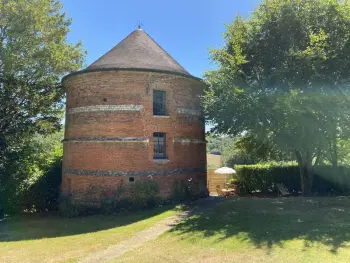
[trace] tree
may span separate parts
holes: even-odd
[[[252,154],[244,148],[238,147],[237,142],[236,144],[237,140],[225,146],[223,150],[221,158],[222,166],[234,167],[235,165],[239,165],[254,164],[258,162],[258,159]]]
[[[263,141],[259,139],[253,134],[244,133],[238,136],[230,143],[226,143],[223,148],[222,161],[224,165],[229,166],[233,166],[237,164],[241,165],[248,164],[253,164],[272,161],[276,162],[281,161],[287,161],[291,160],[290,156],[289,156],[282,152],[271,142],[270,138],[266,136]]]
[[[61,173],[52,174],[51,169],[60,168],[61,164],[63,149],[61,142],[63,138],[63,130],[49,135],[34,134],[31,136],[23,136],[17,141],[15,146],[8,147],[6,154],[2,160],[0,168],[0,207],[8,214],[16,212],[20,212],[25,208],[32,208],[39,209],[38,206],[46,201],[47,196],[51,196],[58,195]],[[53,181],[54,187],[49,188]]]
[[[66,14],[61,12],[62,5],[57,0],[36,0],[32,1],[22,0],[0,0],[0,146],[2,150],[13,141],[23,134],[36,132],[49,133],[59,128],[63,112],[63,100],[65,92],[60,82],[61,77],[71,71],[78,70],[82,65],[84,58],[84,54],[81,43],[73,44],[68,43],[66,38],[72,20],[66,18]]]
[[[61,152],[50,152],[60,143],[55,135],[47,135],[59,130],[63,116],[64,98],[65,93],[60,81],[62,76],[72,71],[78,70],[83,64],[85,53],[82,49],[81,43],[71,44],[67,42],[67,36],[71,22],[61,10],[62,6],[58,0],[35,0],[31,1],[21,0],[0,0],[0,211],[2,206],[8,212],[12,210],[32,185],[42,179],[46,171],[54,163],[59,162]]]
[[[228,136],[217,136],[214,134],[208,133],[206,136],[207,145],[206,143],[207,152],[214,154],[218,154],[221,155],[226,145],[227,145],[233,142],[233,138],[232,138]]]
[[[339,164],[343,166],[348,166],[350,163],[350,140],[337,137],[333,137],[335,138],[329,140],[329,150],[328,150],[323,154],[322,163],[327,164],[331,163],[334,167],[339,165]]]
[[[329,139],[339,135],[338,130],[348,130],[350,123],[350,110],[348,101],[350,76],[350,6],[348,1],[326,0],[264,0],[248,21],[238,17],[228,26],[225,36],[225,47],[212,51],[212,58],[219,66],[218,70],[207,72],[205,76],[208,86],[203,102],[207,119],[215,123],[214,132],[236,135],[246,132],[253,135],[257,140],[266,141],[288,156],[292,154],[299,164],[303,194],[310,194],[312,185],[314,165],[317,165],[323,153],[329,149]]]

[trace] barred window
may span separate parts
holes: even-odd
[[[161,90],[153,90],[153,115],[160,115],[165,116],[166,114],[166,92]]]
[[[154,159],[166,159],[166,134],[161,132],[156,132],[154,133],[153,134],[154,153]]]

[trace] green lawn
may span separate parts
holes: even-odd
[[[213,209],[194,216],[171,231],[135,250],[128,252],[119,259],[115,259],[110,262],[217,262],[320,262],[350,262],[350,197],[313,198],[291,197],[272,199],[237,198],[227,201]]]
[[[270,262],[350,262],[350,197],[311,198],[291,197],[289,198],[237,198],[226,201],[212,209],[204,210],[177,226],[171,231],[164,234],[156,240],[148,242],[136,249],[129,251],[121,257],[110,262]],[[95,216],[72,219],[66,219],[50,216],[35,216],[19,217],[0,222],[0,262],[75,262],[93,252],[106,249],[110,245],[115,244],[130,237],[136,233],[167,217],[176,213],[175,209],[167,208],[158,209],[134,213],[126,213],[115,216]]]
[[[36,215],[30,216],[16,217],[0,222],[0,262],[4,262],[8,263],[13,262],[76,262],[81,258],[86,256],[92,252],[105,249],[110,245],[115,244],[127,238],[161,220],[176,213],[175,209],[168,207],[164,207],[140,212],[121,213],[115,216],[92,216],[83,218],[67,219],[55,216],[50,216]]]

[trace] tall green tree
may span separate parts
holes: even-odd
[[[348,130],[350,123],[349,85],[350,81],[350,1],[326,0],[264,0],[248,20],[237,17],[227,28],[224,48],[212,51],[212,58],[219,66],[217,70],[205,73],[208,86],[203,102],[207,118],[215,124],[214,130],[219,133],[237,135],[243,132],[254,135],[255,139],[263,141],[269,140],[269,144],[288,155],[292,154],[298,163],[300,170],[302,190],[305,195],[311,192],[314,166],[318,164],[321,157],[329,148],[329,139],[339,136],[339,132]]]
[[[256,138],[254,134],[242,134],[235,138],[235,140],[225,144],[223,148],[222,159],[223,165],[230,166],[248,164],[254,164],[263,162],[278,161],[289,161],[291,158],[277,148],[275,144],[269,142],[271,141],[269,137],[261,138]]]
[[[44,203],[47,196],[54,195],[53,200],[58,196],[59,188],[59,184],[61,180],[61,173],[51,174],[50,169],[60,168],[62,159],[63,147],[61,142],[63,138],[63,129],[58,132],[46,135],[38,134],[34,134],[31,136],[24,136],[17,140],[16,145],[12,145],[7,148],[6,155],[1,161],[2,167],[0,165],[0,210],[2,209],[8,214],[16,212],[20,212],[24,209],[30,209],[32,208],[39,209],[38,205]],[[53,183],[53,186],[49,185]]]
[[[62,119],[64,90],[60,82],[61,77],[71,71],[78,70],[82,65],[85,55],[81,43],[73,44],[68,43],[66,39],[71,21],[62,10],[62,6],[59,0],[34,0],[30,1],[24,0],[0,0],[0,148],[4,149],[11,141],[15,140],[24,133],[32,133],[37,132],[50,133],[58,128]]]

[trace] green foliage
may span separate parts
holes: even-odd
[[[155,180],[137,181],[128,185],[124,185],[123,180],[116,188],[104,189],[92,186],[88,191],[72,193],[72,196],[62,196],[59,207],[60,214],[66,217],[84,216],[94,214],[100,214],[111,215],[126,210],[135,210],[154,207],[161,202],[160,198],[158,197],[159,191],[159,185]],[[96,202],[96,196],[98,198]]]
[[[183,201],[187,202],[189,201],[193,201],[197,199],[207,197],[209,193],[205,185],[195,181],[191,178],[187,180],[175,180],[172,186],[171,190],[172,192],[171,199],[177,201]]]
[[[207,153],[218,154],[222,154],[223,151],[227,144],[229,144],[233,142],[233,138],[232,138],[229,136],[216,136],[213,134],[210,133],[206,135],[206,139],[207,143],[206,145],[207,149]]]
[[[62,11],[62,6],[59,0],[38,0],[34,1],[18,0],[14,1],[0,0],[0,144],[3,148],[10,145],[16,145],[16,140],[26,134],[53,132],[59,128],[63,113],[63,100],[65,92],[60,82],[62,76],[81,67],[86,53],[82,51],[82,43],[72,44],[66,40],[71,22]]]
[[[292,192],[300,192],[300,180],[299,169],[296,164],[257,164],[255,165],[236,165],[235,168],[242,192],[247,192],[260,191],[266,193],[270,191],[275,191],[275,183],[282,183]]]
[[[43,135],[37,134],[32,137],[21,138],[15,146],[7,148],[4,158],[0,160],[0,205],[9,214],[23,211],[24,209],[36,211],[55,209],[56,205],[61,177],[61,164],[63,151],[61,141],[63,138],[63,131],[49,135]]]
[[[244,132],[252,136],[259,145],[268,145],[267,150],[275,149],[288,157],[292,156],[299,163],[303,190],[306,194],[311,192],[314,166],[318,164],[323,154],[329,153],[335,138],[349,138],[350,122],[350,106],[348,102],[350,77],[350,6],[348,1],[326,0],[315,1],[311,0],[303,1],[296,0],[278,1],[264,0],[248,21],[238,17],[227,28],[224,48],[212,51],[212,59],[219,64],[219,69],[206,73],[207,88],[203,103],[207,120],[215,124],[213,131],[220,134],[240,135]]]
[[[62,11],[62,7],[59,0],[42,0],[30,1],[22,0],[14,1],[0,0],[0,204],[7,213],[20,212],[24,209],[39,210],[53,209],[56,205],[57,192],[59,181],[60,158],[62,158],[61,133],[54,133],[60,129],[64,105],[63,101],[65,93],[61,83],[62,76],[69,72],[77,70],[81,67],[84,59],[85,52],[83,52],[81,43],[71,44],[66,39],[71,22]]]
[[[265,193],[272,192],[277,192],[276,183],[283,183],[290,192],[299,193],[301,190],[301,184],[298,165],[289,163],[281,164],[272,164],[240,165],[236,165],[235,168],[242,192],[250,193],[256,191],[260,191]],[[335,193],[350,193],[350,169],[346,167],[338,167],[321,165],[315,169],[314,180],[312,191],[316,193],[324,194]]]
[[[124,189],[122,183],[121,185],[116,188],[118,189],[112,189],[107,191],[103,191],[101,194],[100,199],[100,206],[102,213],[107,214],[112,214],[116,212],[118,208],[119,202],[120,197]]]
[[[222,165],[223,166],[227,166],[231,167],[237,164],[252,164],[257,162],[257,160],[248,152],[241,148],[237,147],[237,138],[236,141],[230,143],[226,145],[225,146],[223,150],[221,159]]]
[[[78,207],[72,203],[71,198],[68,196],[61,196],[59,202],[59,211],[60,215],[66,217],[70,218],[71,217],[75,217],[79,215],[80,213]]]
[[[329,146],[328,150],[323,153],[321,161],[324,164],[332,164],[333,166],[337,166],[338,164],[344,166],[349,166],[350,162],[350,141],[347,137],[346,139],[342,138],[333,137],[333,138],[329,140]]]
[[[136,208],[154,207],[157,203],[157,200],[158,202],[157,196],[159,192],[159,184],[154,180],[146,180],[144,181],[136,181],[132,184],[130,185],[128,190],[129,192],[131,202],[133,207]]]
[[[172,199],[178,201],[182,201],[186,200],[191,199],[191,196],[189,190],[188,192],[187,182],[183,180],[175,180],[172,186]]]
[[[231,167],[235,165],[252,164],[261,163],[259,162],[278,161],[288,160],[292,158],[278,149],[275,145],[270,142],[269,137],[262,140],[259,140],[255,135],[246,133],[244,135],[240,135],[236,137],[234,141],[225,145],[222,156],[222,162],[223,166],[227,166]]]
[[[93,204],[89,202],[78,202],[73,200],[70,196],[66,196],[62,195],[59,199],[59,215],[63,216],[64,217],[71,218],[81,216],[86,216],[98,214],[102,211],[100,209],[96,204]]]
[[[34,183],[27,189],[22,197],[21,203],[23,208],[27,210],[33,209],[37,212],[44,211],[54,211],[58,209],[60,190],[62,171],[62,156],[58,156],[56,160],[52,163],[48,170],[43,173],[35,183]]]

